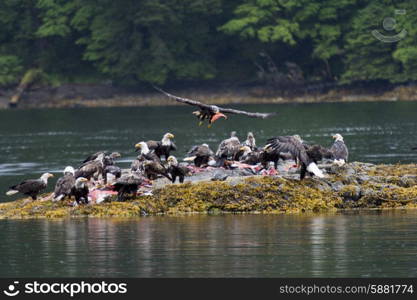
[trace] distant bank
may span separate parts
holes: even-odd
[[[365,86],[347,87],[332,85],[319,85],[308,88],[297,88],[278,91],[271,87],[260,86],[242,87],[205,87],[165,88],[169,92],[181,96],[199,100],[211,104],[252,104],[275,103],[310,103],[333,102],[397,101],[417,101],[417,85],[388,86],[369,87]],[[53,108],[94,107],[150,106],[179,105],[174,101],[170,100],[165,96],[151,89],[143,90],[128,88],[115,87],[109,84],[64,84],[58,87],[32,87],[23,94],[17,106],[19,108]],[[9,102],[16,90],[0,90],[0,109],[9,109]]]

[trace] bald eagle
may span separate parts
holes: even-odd
[[[320,178],[324,178],[324,175],[317,165],[316,157],[312,157],[315,151],[311,153],[307,151],[301,140],[298,136],[277,136],[279,137],[272,138],[267,141],[267,144],[264,148],[265,151],[278,154],[284,152],[288,152],[292,155],[295,160],[300,162],[301,164],[300,180],[304,179],[307,172],[316,176]]]
[[[125,195],[128,194],[136,194],[139,187],[145,179],[139,175],[135,173],[130,173],[132,174],[126,174],[122,176],[115,182],[114,187],[113,189],[118,192],[118,198],[117,196],[118,201],[124,201],[125,199]]]
[[[185,161],[193,161],[196,167],[207,166],[210,159],[210,157],[214,156],[214,153],[210,148],[208,144],[201,144],[203,145],[198,145],[194,146],[188,151],[187,156],[184,160]]]
[[[166,161],[169,156],[171,151],[175,151],[177,149],[176,145],[172,142],[173,137],[175,136],[171,133],[165,133],[161,141],[155,141],[151,140],[146,142],[147,146],[148,146],[149,150],[153,150],[158,157],[160,158],[164,155]]]
[[[224,164],[225,160],[231,159],[232,160],[237,160],[236,156],[239,151],[241,147],[241,145],[235,131],[233,131],[230,138],[224,140],[220,143],[216,152],[216,156],[217,162],[216,166],[221,168]]]
[[[73,195],[77,204],[88,204],[88,199],[89,189],[87,185],[88,179],[83,177],[78,177],[80,178],[77,178],[74,185],[71,190],[71,195]]]
[[[64,176],[59,178],[55,186],[54,195],[54,199],[52,200],[57,201],[62,200],[66,197],[71,197],[71,190],[75,183],[75,176],[74,178],[75,171],[73,167],[69,166],[67,166],[64,170],[63,172]]]
[[[137,143],[135,146],[136,152],[139,151],[141,152],[139,161],[140,160],[147,160],[161,162],[160,157],[156,155],[156,153],[155,152],[150,150],[147,144],[147,143],[142,141],[142,142]]]
[[[101,153],[93,160],[88,161],[82,164],[75,173],[75,178],[83,177],[88,179],[89,180],[94,176],[96,180],[103,171],[104,165],[103,161],[105,156],[105,153]]]
[[[238,114],[245,115],[245,116],[265,119],[266,118],[274,115],[277,113],[265,113],[253,112],[255,113],[245,111],[219,107],[215,105],[208,105],[195,100],[175,96],[166,92],[159,88],[154,86],[154,88],[167,96],[171,99],[173,99],[179,102],[188,104],[194,106],[198,106],[199,110],[192,113],[200,120],[199,125],[202,125],[205,120],[208,120],[208,127],[211,127],[212,123],[213,123],[220,118],[224,118],[227,119],[227,116],[223,113]]]
[[[45,173],[38,179],[29,179],[22,182],[16,185],[10,187],[8,192],[5,194],[8,196],[13,195],[17,193],[22,193],[22,194],[30,196],[33,200],[36,200],[39,193],[47,187],[48,179],[54,176],[54,175],[49,173]]]
[[[145,159],[142,155],[138,155],[136,159],[132,161],[131,166],[131,171],[134,172],[140,171],[141,173],[143,170],[143,163],[145,160]]]
[[[340,166],[348,162],[348,149],[344,142],[342,135],[336,133],[333,137],[335,140],[334,144],[331,146],[330,151],[333,155],[334,162],[338,165]]]
[[[240,148],[239,151],[236,156],[240,162],[251,165],[255,165],[260,162],[260,151],[256,150],[252,150],[250,146],[245,145]]]
[[[171,181],[172,181],[172,179],[169,174],[167,169],[161,162],[157,161],[144,160],[143,164],[144,174],[148,179],[153,180],[157,179],[158,175],[160,175],[165,177]]]
[[[167,162],[168,160],[168,171],[170,174],[172,179],[172,183],[175,183],[177,177],[179,177],[179,182],[182,183],[184,182],[184,177],[187,176],[191,175],[189,169],[185,166],[180,165],[177,160],[174,156],[169,156]]]
[[[113,175],[116,179],[121,177],[122,173],[122,169],[120,167],[113,165],[109,165],[104,168],[103,173],[104,184],[107,184],[107,175],[109,174]]]

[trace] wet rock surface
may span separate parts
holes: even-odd
[[[133,196],[124,202],[110,201],[97,204],[82,205],[75,207],[71,206],[72,199],[59,202],[47,200],[49,195],[43,195],[43,199],[32,201],[27,198],[12,202],[0,204],[0,218],[54,218],[87,216],[102,217],[130,217],[165,214],[178,215],[193,213],[242,213],[246,212],[269,213],[285,213],[318,212],[356,208],[417,208],[417,164],[397,165],[375,165],[367,163],[354,162],[341,167],[328,164],[318,166],[327,173],[324,179],[308,177],[300,182],[298,173],[295,168],[279,167],[277,175],[252,175],[253,171],[246,169],[229,170],[212,168],[196,171],[194,175],[186,178],[185,184],[171,184],[166,178],[155,180],[151,186],[143,190],[141,196]]]

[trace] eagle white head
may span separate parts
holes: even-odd
[[[86,182],[88,182],[88,179],[83,177],[80,177],[76,179],[75,183],[75,187],[78,188],[83,188]]]
[[[44,173],[40,178],[46,185],[47,183],[49,178],[54,177],[54,175],[50,173]]]
[[[303,141],[300,135],[296,134],[292,136],[301,143],[303,143]]]
[[[135,145],[136,151],[141,150],[142,155],[143,154],[145,154],[149,153],[150,150],[149,149],[147,143],[142,141],[143,142],[140,142]]]
[[[177,166],[178,164],[178,163],[177,159],[173,156],[171,156],[173,155],[169,156],[167,160],[168,164],[168,165]]]
[[[217,113],[221,112],[220,111],[219,107],[215,105],[211,105],[210,108],[211,111],[216,114]]]
[[[164,134],[164,135],[162,139],[162,144],[166,146],[172,145],[171,144],[171,140],[174,139],[175,136],[171,133],[168,133]]]
[[[64,175],[71,174],[74,176],[75,175],[75,171],[73,167],[72,166],[68,166],[64,169],[63,173]]]
[[[244,157],[248,155],[248,154],[252,152],[251,148],[248,146],[243,146],[238,150],[243,151],[243,155],[242,156]]]
[[[343,136],[339,134],[335,134],[334,136],[333,134],[333,138],[336,140],[334,141],[343,141]]]

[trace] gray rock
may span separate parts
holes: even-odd
[[[356,176],[356,179],[359,184],[361,184],[365,182],[369,181],[373,178],[371,176],[365,175],[358,175],[360,176]]]
[[[334,191],[339,192],[344,186],[344,184],[342,182],[338,181],[337,182],[331,183],[331,189]]]
[[[224,181],[230,176],[224,172],[216,172],[211,179],[211,181]]]

